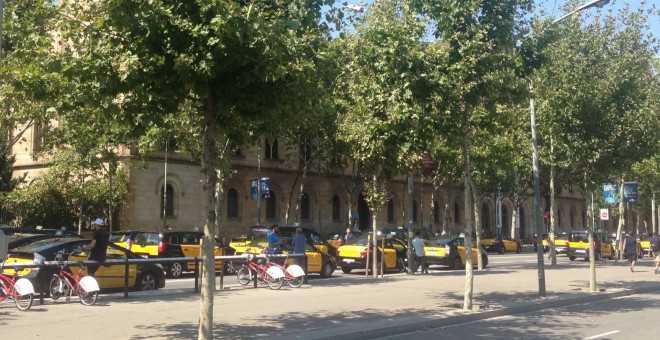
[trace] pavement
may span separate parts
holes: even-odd
[[[589,292],[589,263],[584,261],[570,262],[564,257],[556,267],[546,263],[545,276],[546,297],[539,296],[539,272],[531,256],[501,256],[497,261],[512,261],[505,266],[494,266],[483,271],[474,270],[473,309],[462,309],[466,281],[464,271],[433,270],[427,275],[388,274],[383,278],[366,278],[363,273],[349,274],[350,278],[336,277],[328,279],[310,278],[309,283],[297,289],[284,286],[279,290],[228,285],[214,294],[214,339],[254,339],[261,338],[326,339],[341,340],[378,338],[426,329],[466,323],[482,319],[566,306],[642,293],[660,294],[660,275],[655,275],[651,259],[643,259],[632,274],[626,261],[603,261],[596,264],[596,292]],[[86,307],[75,301],[53,301],[46,299],[44,305],[35,304],[29,312],[19,312],[7,301],[0,303],[0,328],[4,337],[33,339],[41,337],[69,339],[91,336],[96,339],[189,339],[197,337],[200,301],[199,295],[190,288],[179,288],[152,292],[132,292],[126,300],[122,294],[103,294],[96,306]],[[499,255],[490,255],[491,262]]]

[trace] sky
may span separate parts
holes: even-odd
[[[542,8],[550,15],[555,18],[559,18],[565,13],[560,10],[566,4],[571,3],[571,0],[534,0],[537,12]],[[650,32],[656,39],[660,40],[660,1],[656,0],[646,0],[645,8],[650,8],[655,2],[657,7],[654,15],[649,17],[648,23],[650,27]],[[603,10],[608,9],[617,10],[624,7],[627,4],[634,8],[639,8],[642,4],[644,0],[610,0],[610,3],[603,8]],[[368,4],[373,2],[373,0],[342,0],[351,5],[367,3]],[[579,3],[582,4],[587,2],[590,0],[584,0]],[[585,11],[594,11],[597,9],[588,9]]]

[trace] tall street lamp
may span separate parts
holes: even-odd
[[[537,237],[543,235],[543,224],[542,220],[540,196],[539,181],[538,148],[536,134],[535,111],[535,104],[533,84],[531,79],[529,85],[530,95],[530,110],[531,134],[533,149],[533,166],[534,188],[534,197],[535,219]],[[537,247],[537,253],[539,289],[539,296],[546,296],[545,280],[544,275],[544,260],[543,247]],[[609,3],[609,0],[591,0],[552,22],[550,25],[553,25],[574,14],[592,7],[601,7]]]

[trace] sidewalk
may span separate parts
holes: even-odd
[[[660,276],[653,273],[652,261],[644,259],[634,273],[629,272],[626,261],[605,261],[597,264],[597,292],[589,293],[589,263],[582,261],[569,262],[564,259],[555,268],[546,263],[545,276],[547,297],[538,297],[538,271],[534,263],[524,263],[505,269],[489,269],[475,273],[472,311],[462,310],[465,281],[464,271],[434,270],[428,275],[390,274],[378,279],[365,278],[358,272],[349,278],[310,279],[309,283],[298,289],[284,287],[276,292],[266,288],[249,288],[230,286],[216,293],[214,301],[214,334],[216,339],[290,338],[305,339],[367,339],[405,333],[425,328],[464,323],[475,320],[593,301],[644,292],[660,292]],[[69,339],[72,333],[91,335],[96,339],[196,339],[199,314],[199,297],[188,288],[158,292],[132,293],[129,299],[123,299],[121,294],[101,295],[98,306],[86,307],[77,302],[47,301],[43,306],[36,304],[30,312],[20,314],[7,302],[0,303],[0,327],[7,338],[30,338],[43,337]]]

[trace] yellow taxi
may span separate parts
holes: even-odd
[[[570,231],[568,239],[568,249],[567,253],[570,260],[573,261],[577,258],[582,258],[585,260],[589,260],[589,239],[588,241],[589,231]],[[593,235],[594,244],[595,260],[599,261],[605,258],[610,259],[614,259],[614,247],[605,234],[601,232],[594,232]]]
[[[481,240],[481,245],[486,251],[497,252],[500,254],[504,254],[506,252],[510,252],[521,253],[522,247],[519,242],[506,235],[498,235],[494,236],[484,236]]]
[[[465,241],[462,236],[441,236],[425,242],[425,253],[427,265],[436,265],[447,266],[454,270],[458,270],[465,267],[467,260],[466,254]],[[473,266],[477,266],[478,262],[478,252],[476,247],[473,243],[472,251],[471,253]],[[488,258],[486,252],[482,250],[482,261],[484,269],[488,263]]]
[[[229,245],[230,247],[234,249],[236,254],[251,253],[255,252],[254,247],[263,248],[267,246],[266,238],[273,228],[264,226],[252,226],[246,236],[238,239],[233,239]],[[314,230],[307,228],[301,227],[304,235],[320,252],[328,254],[332,256],[336,256],[337,248],[330,243]],[[295,230],[299,227],[291,226],[279,226],[279,237],[282,239],[291,239],[295,233]]]
[[[334,257],[321,251],[312,244],[311,240],[307,239],[306,249],[305,251],[307,263],[306,274],[320,274],[321,277],[326,278],[331,277],[337,267],[337,263]],[[266,253],[267,242],[257,240],[244,248],[243,253],[252,254],[261,254]],[[282,254],[286,255],[287,254],[293,253],[293,247],[289,238],[283,238],[284,243],[282,246]],[[287,260],[287,264],[294,264],[297,259],[291,258]]]
[[[641,248],[640,257],[641,258],[646,255],[646,256],[650,256],[651,252],[651,249],[650,236],[646,234],[643,234],[639,235],[640,242],[639,243]]]
[[[568,243],[568,233],[564,232],[560,233],[562,234],[555,235],[555,239],[554,241],[556,254],[565,254],[567,253]],[[548,238],[545,234],[544,237],[542,244],[543,244],[543,251],[547,253],[550,249],[550,248],[548,244]]]
[[[123,231],[113,232],[110,237],[109,241],[144,257],[151,258],[201,257],[201,244],[203,233],[195,231],[167,230],[161,231],[140,230],[136,231]],[[167,275],[174,278],[179,277],[186,271],[193,271],[195,268],[195,262],[176,262],[172,263],[162,263],[166,270]],[[215,256],[232,255],[227,248],[221,246],[221,242],[216,239]],[[215,266],[217,270],[221,270],[223,266],[222,261],[216,261]]]
[[[365,236],[355,239],[353,243],[340,246],[337,252],[337,263],[341,268],[342,272],[349,273],[355,269],[367,269],[367,253],[373,249],[373,242]],[[383,262],[385,271],[392,270],[404,270],[403,266],[407,258],[406,252],[407,248],[405,244],[395,237],[385,237],[381,238],[377,238],[378,254],[377,263]],[[372,253],[369,253],[369,267],[371,267]],[[385,244],[383,245],[383,239]]]
[[[10,250],[6,263],[43,263],[43,261],[54,261],[60,252],[64,255],[64,260],[73,261],[87,261],[87,256],[82,246],[88,244],[91,240],[71,238],[58,238],[56,239],[46,239],[23,245]],[[150,290],[165,287],[164,271],[162,265],[155,263],[141,263],[139,264],[130,264],[128,274],[128,286],[138,290]],[[123,288],[125,283],[125,263],[104,264],[99,267],[94,276],[102,289],[113,288]],[[25,268],[18,271],[19,276],[27,278],[32,282],[36,292],[47,292],[51,278],[59,269],[55,267],[45,267],[43,268]],[[141,259],[142,257],[126,249],[110,243],[107,248],[107,260]],[[13,274],[14,270],[6,267],[3,271],[8,274]],[[69,266],[75,274],[78,270],[78,266]],[[84,268],[85,275],[88,268]]]

